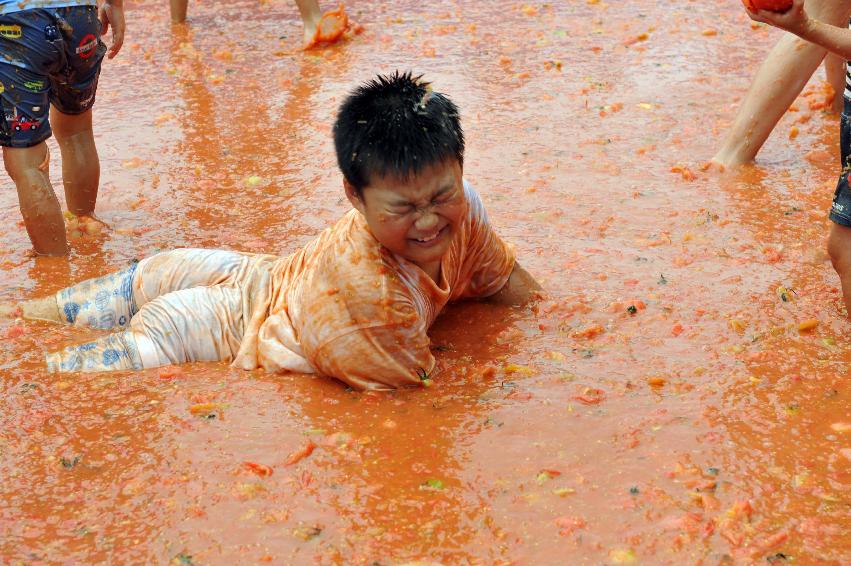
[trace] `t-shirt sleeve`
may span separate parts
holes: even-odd
[[[499,292],[505,285],[515,265],[516,257],[514,247],[504,241],[497,235],[489,221],[487,214],[477,192],[465,181],[464,188],[469,207],[468,214],[464,224],[465,236],[464,244],[466,248],[460,255],[462,263],[458,273],[458,278],[453,286],[451,300],[466,298],[484,298]]]
[[[424,321],[414,303],[414,299],[405,285],[379,261],[364,260],[356,264],[344,259],[322,272],[330,278],[315,278],[303,299],[309,304],[300,329],[300,341],[304,355],[317,372],[340,380],[357,389],[391,389],[421,384],[420,376],[433,371],[435,362],[430,350],[430,343]],[[330,295],[321,291],[330,287],[333,280],[334,293]]]
[[[319,373],[334,377],[359,390],[386,390],[421,385],[421,379],[433,371],[435,364],[425,332],[415,333],[394,325],[359,328],[335,338],[323,344],[312,353],[311,358]]]

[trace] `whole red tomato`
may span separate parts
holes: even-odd
[[[792,6],[792,0],[742,0],[744,5],[751,11],[762,10],[766,10],[778,12],[784,12]]]

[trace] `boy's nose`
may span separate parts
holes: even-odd
[[[416,220],[415,224],[415,228],[419,231],[423,232],[427,232],[431,230],[437,226],[439,222],[438,216],[432,212],[427,210]]]

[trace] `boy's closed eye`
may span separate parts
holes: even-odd
[[[427,206],[422,208],[441,206],[453,202],[457,196],[457,191],[454,190],[454,187],[446,187],[440,191],[435,195]],[[404,201],[398,201],[390,204],[390,212],[394,214],[401,215],[415,212],[420,207],[415,203]]]
[[[409,203],[396,203],[390,205],[389,210],[392,214],[401,216],[412,213],[416,211],[416,205]]]

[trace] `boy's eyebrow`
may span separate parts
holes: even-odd
[[[443,195],[448,192],[454,188],[454,183],[450,181],[440,189],[431,197],[432,199]],[[401,199],[389,201],[391,206],[409,206],[415,204],[410,201],[405,199],[399,198]]]
[[[449,181],[433,196],[440,196],[453,189],[455,185],[453,181]]]

